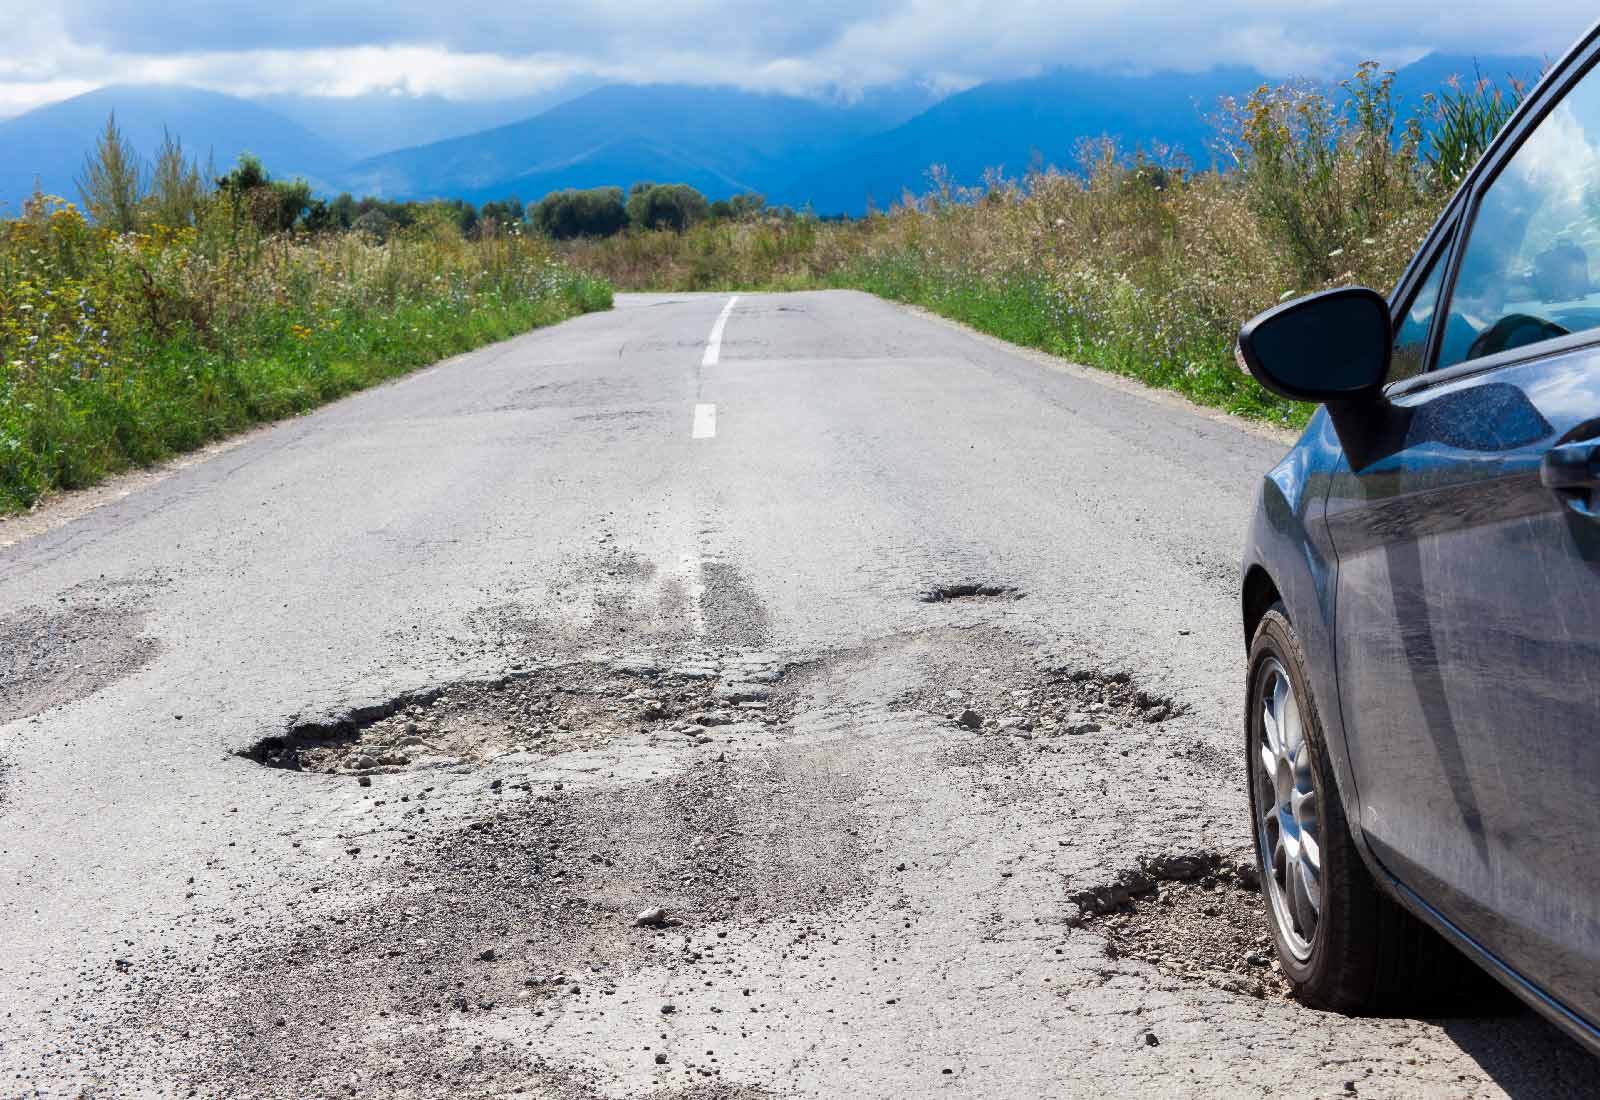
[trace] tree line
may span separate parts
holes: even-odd
[[[213,163],[203,166],[186,152],[180,140],[167,133],[153,160],[143,161],[119,128],[112,113],[76,181],[83,209],[100,225],[122,232],[197,225],[204,211],[218,202],[266,232],[360,231],[382,240],[421,221],[450,221],[469,239],[530,229],[556,240],[608,237],[631,230],[684,231],[703,222],[748,220],[767,216],[788,219],[798,216],[790,207],[769,208],[764,197],[752,192],[712,201],[694,187],[680,183],[635,182],[626,193],[619,187],[562,190],[527,205],[515,193],[477,205],[464,200],[399,201],[344,193],[328,200],[315,194],[305,179],[275,179],[258,158],[244,153],[231,171],[219,174]]]

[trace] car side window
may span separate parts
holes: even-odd
[[[1438,362],[1441,368],[1571,333],[1600,328],[1600,288],[1592,264],[1600,259],[1600,75],[1591,70],[1535,128],[1485,191],[1465,247],[1444,324]]]
[[[1443,259],[1447,254],[1447,249],[1440,249],[1431,262],[1428,270],[1397,326],[1390,369],[1386,382],[1400,381],[1422,373],[1428,338],[1435,313],[1444,271]]]

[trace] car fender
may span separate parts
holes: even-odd
[[[1333,626],[1338,562],[1328,533],[1325,512],[1330,481],[1343,459],[1343,451],[1326,409],[1317,410],[1296,446],[1265,476],[1247,538],[1242,566],[1241,609],[1248,648],[1263,607],[1263,582],[1269,583],[1283,604],[1301,642],[1315,704],[1352,834],[1366,862],[1376,866],[1360,832],[1360,805],[1341,716]]]

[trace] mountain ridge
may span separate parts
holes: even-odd
[[[177,86],[121,85],[104,88],[0,122],[0,209],[15,212],[38,178],[45,191],[76,198],[75,177],[111,109],[140,155],[152,155],[165,127],[203,162],[210,152],[223,170],[243,151],[253,152],[276,177],[303,176],[319,190],[398,199],[460,198],[476,202],[516,195],[526,203],[565,187],[628,186],[641,180],[688,183],[715,199],[745,190],[760,191],[772,202],[850,215],[926,190],[929,167],[942,164],[955,185],[975,186],[992,167],[1016,176],[1034,165],[1073,168],[1083,139],[1111,135],[1125,148],[1178,150],[1200,169],[1210,165],[1211,114],[1220,95],[1244,96],[1262,83],[1283,83],[1243,67],[1122,77],[1062,66],[1034,76],[984,83],[943,98],[911,83],[885,87],[852,101],[811,99],[709,86],[607,84],[547,103],[533,115],[357,159],[351,140],[334,141],[265,102]],[[1434,54],[1398,69],[1394,84],[1403,115],[1452,73],[1503,81],[1509,74],[1535,78],[1544,62],[1530,57]],[[390,103],[371,95],[322,115],[331,132],[346,134],[382,120],[420,119],[435,130],[512,111],[511,102],[445,111],[435,102]],[[317,118],[316,97],[276,98],[302,120]]]

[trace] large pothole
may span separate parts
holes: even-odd
[[[581,663],[514,672],[493,680],[463,681],[409,692],[320,719],[298,722],[247,747],[239,754],[264,765],[296,771],[362,775],[476,764],[508,757],[535,757],[597,746],[624,732],[668,732],[694,739],[709,738],[711,728],[743,722],[770,724],[783,720],[784,701],[772,696],[771,685],[781,678],[784,666],[775,657],[742,654],[726,660],[704,657],[670,667],[640,659],[609,664]]]
[[[205,966],[166,974],[150,988],[145,1014],[186,1054],[195,1086],[212,1095],[270,1080],[282,1095],[508,1095],[525,1089],[541,1095],[588,1096],[568,1067],[548,1061],[526,1038],[540,1027],[537,1018],[560,1012],[602,1013],[639,995],[639,973],[648,969],[650,997],[692,1014],[714,986],[740,982],[732,962],[743,939],[764,923],[781,919],[801,929],[827,926],[829,912],[866,890],[865,857],[854,788],[820,752],[697,762],[681,775],[574,790],[548,785],[501,802],[468,825],[430,834],[418,809],[415,834],[403,835],[401,859],[370,864],[361,855],[329,887],[289,903],[293,919],[232,940]],[[640,922],[641,911],[663,908],[671,920]]]

